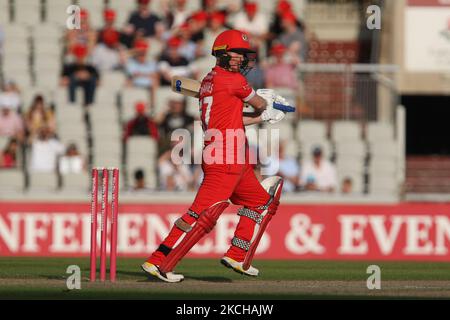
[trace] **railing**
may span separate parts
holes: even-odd
[[[308,63],[298,66],[299,77],[301,81],[301,88],[298,99],[301,118],[305,119],[326,120],[353,120],[366,122],[371,121],[395,122],[395,110],[399,100],[394,77],[399,68],[394,65],[360,64],[312,64]]]

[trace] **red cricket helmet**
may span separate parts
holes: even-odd
[[[255,51],[251,49],[247,33],[237,30],[226,30],[219,34],[215,40],[213,46],[212,51],[212,55],[216,56],[218,51],[235,51],[241,53],[255,53]]]

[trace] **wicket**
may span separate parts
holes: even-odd
[[[100,281],[106,281],[106,268],[108,219],[108,215],[111,214],[110,247],[110,281],[114,282],[116,278],[117,240],[118,210],[119,182],[119,168],[92,168],[92,183],[91,206],[91,236],[90,259],[90,281],[96,281],[97,251],[97,229],[98,193],[98,186],[99,172],[102,171],[102,193],[101,216],[100,233],[101,231],[100,252]],[[110,171],[112,174],[112,189],[111,210],[108,209],[109,175]]]

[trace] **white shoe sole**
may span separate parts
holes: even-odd
[[[175,283],[180,282],[184,280],[184,276],[182,275],[176,274],[170,273],[172,272],[166,274],[166,277],[162,275],[157,266],[154,265],[149,263],[145,263],[141,265],[142,270],[147,274],[169,283]]]
[[[257,277],[259,273],[259,271],[255,268],[251,267],[249,267],[254,269],[256,273],[252,273],[248,271],[251,269],[247,270],[243,270],[242,265],[242,263],[238,263],[238,262],[233,260],[229,258],[223,257],[220,261],[225,267],[229,268],[238,273],[241,274],[252,277]]]

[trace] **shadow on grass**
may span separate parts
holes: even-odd
[[[228,278],[223,277],[209,276],[198,277],[192,276],[185,276],[185,279],[201,281],[209,282],[224,283],[229,283],[233,282],[233,280]]]

